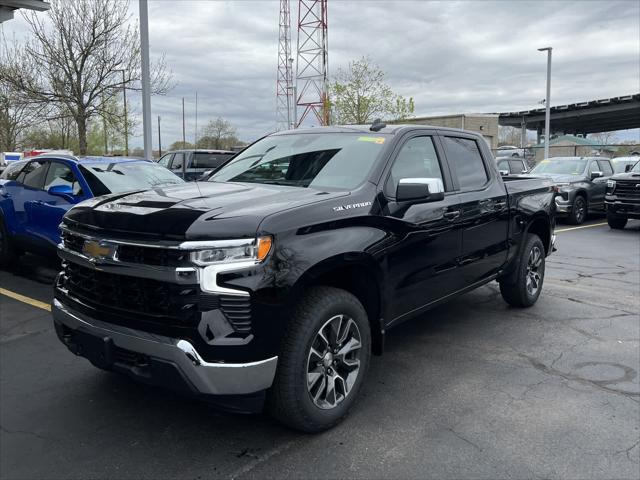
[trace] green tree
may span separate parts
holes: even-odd
[[[332,123],[355,124],[365,124],[370,123],[377,118],[384,118],[395,121],[412,118],[415,108],[413,98],[406,99],[394,93],[384,81],[384,72],[366,56],[360,59],[350,62],[347,69],[339,69],[334,80],[329,86],[331,115]]]

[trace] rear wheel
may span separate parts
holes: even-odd
[[[345,417],[357,396],[369,365],[371,337],[368,319],[365,311],[358,299],[346,291],[331,287],[317,287],[310,290],[300,301],[287,329],[278,361],[276,377],[269,393],[268,407],[272,415],[290,427],[307,432],[318,432],[330,428],[338,423]]]
[[[515,271],[506,278],[499,280],[500,290],[503,298],[506,302],[515,307],[530,307],[536,302],[541,292],[544,279],[545,267],[545,251],[542,242],[538,236],[534,234],[528,234],[527,238],[519,255],[518,262]]]
[[[585,197],[581,195],[577,195],[574,200],[572,208],[568,218],[569,223],[576,225],[582,224],[586,220],[587,216],[587,203]]]
[[[607,222],[611,229],[624,229],[627,223],[628,219],[625,217],[620,216],[607,212]]]

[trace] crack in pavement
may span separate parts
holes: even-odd
[[[478,446],[478,445],[464,437],[463,435],[453,429],[454,428],[447,427],[445,429],[461,440],[472,446],[481,452],[483,451],[481,447]]]
[[[7,428],[0,425],[0,431],[1,431],[8,434],[21,434],[33,436],[39,439],[44,440],[57,440],[57,439],[41,435],[35,432],[22,430],[13,430],[7,429]]]
[[[560,377],[566,380],[575,381],[587,385],[593,386],[604,391],[622,396],[640,405],[640,392],[631,392],[610,387],[600,381],[590,380],[571,373],[566,373],[544,364],[535,358],[521,353],[517,354],[528,362],[536,369],[548,375]],[[639,397],[638,399],[633,397]]]

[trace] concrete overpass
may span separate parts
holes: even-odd
[[[640,128],[640,93],[604,99],[588,101],[558,106],[552,106],[550,110],[551,114],[550,123],[552,133],[559,133],[577,135]],[[535,130],[538,134],[538,141],[544,129],[545,108],[540,109],[503,113],[498,114],[499,125],[521,128],[523,138],[526,138],[526,130]]]

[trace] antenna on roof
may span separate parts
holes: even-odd
[[[373,122],[370,128],[370,131],[377,132],[381,130],[387,126],[380,118],[376,118]]]

